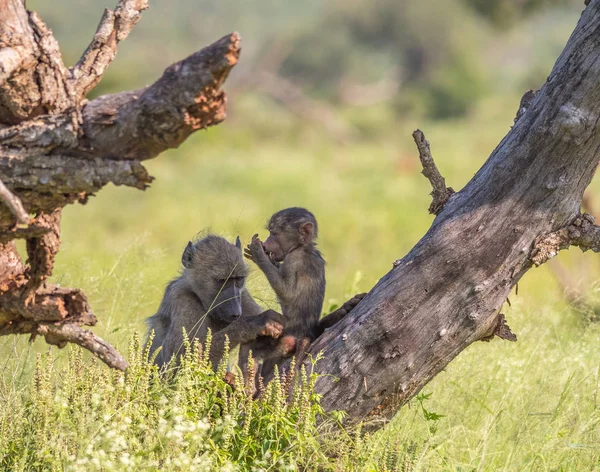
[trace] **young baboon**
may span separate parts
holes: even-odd
[[[243,259],[239,237],[235,246],[223,238],[215,235],[209,235],[193,243],[189,242],[182,256],[183,270],[180,276],[169,283],[157,313],[146,320],[150,331],[155,331],[150,352],[162,347],[155,359],[155,363],[162,366],[170,361],[172,357],[178,358],[183,352],[183,327],[191,341],[198,337],[203,343],[209,328],[212,333],[212,342],[210,350],[210,358],[214,368],[222,358],[225,336],[229,337],[230,348],[256,339],[258,335],[277,339],[283,331],[283,317],[273,310],[264,311],[253,299],[244,287],[248,269]]]
[[[270,338],[259,338],[253,342],[240,348],[240,363],[243,371],[247,360],[247,354],[251,349],[255,358],[264,360],[262,374],[266,376],[274,365],[293,354],[301,361],[307,348],[316,336],[325,293],[325,261],[316,247],[316,240],[318,233],[317,221],[311,212],[303,208],[294,207],[279,211],[272,216],[267,226],[270,235],[263,244],[256,234],[244,252],[245,257],[255,262],[265,275],[276,294],[285,320],[285,327],[281,338],[277,341]]]

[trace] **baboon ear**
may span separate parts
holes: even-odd
[[[300,240],[303,244],[311,243],[313,239],[314,235],[314,226],[312,222],[306,222],[302,224],[299,226]]]
[[[182,263],[185,268],[191,268],[193,260],[194,251],[194,247],[191,241],[190,241],[186,247],[183,253],[182,258]]]
[[[242,250],[241,240],[240,239],[239,234],[236,238],[235,245],[238,249]]]

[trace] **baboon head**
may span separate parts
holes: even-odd
[[[303,208],[295,207],[279,211],[270,218],[267,228],[271,233],[263,245],[265,251],[274,262],[281,262],[290,251],[300,246],[312,245],[318,234],[318,227],[316,219],[311,212]]]
[[[208,235],[194,242],[189,242],[182,256],[182,261],[184,268],[183,274],[193,291],[200,300],[208,315],[221,322],[230,323],[236,320],[242,313],[242,301],[241,297],[248,271],[242,256],[241,244],[238,237],[235,246],[223,238],[215,235]]]

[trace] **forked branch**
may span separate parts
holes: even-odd
[[[141,12],[149,7],[147,0],[119,0],[115,10],[105,9],[105,10],[92,41],[76,65],[71,70],[71,75],[75,82],[75,90],[78,98],[83,98],[98,84],[110,63],[115,59],[118,43],[126,38],[141,17]]]

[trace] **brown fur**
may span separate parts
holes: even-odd
[[[316,336],[325,293],[325,261],[316,247],[316,238],[318,234],[318,226],[314,215],[305,208],[290,208],[274,213],[268,224],[270,235],[263,245],[256,234],[246,250],[244,256],[255,262],[264,273],[277,296],[285,322],[282,340],[259,338],[255,341],[240,348],[240,359],[242,370],[247,359],[248,351],[251,349],[255,358],[264,360],[262,374],[266,377],[273,366],[293,354],[297,355],[298,363],[302,360],[305,351]]]

